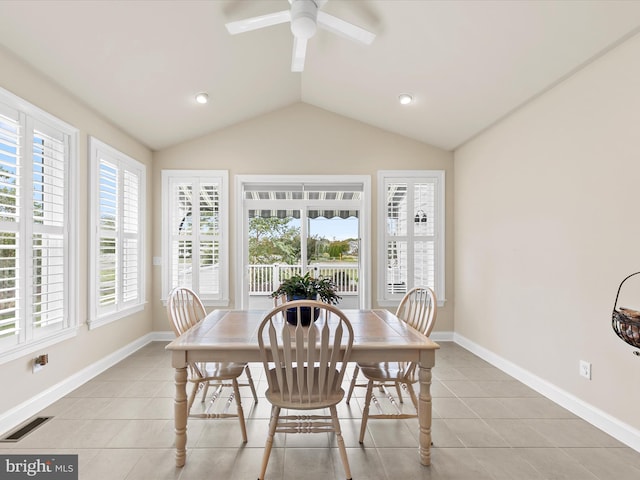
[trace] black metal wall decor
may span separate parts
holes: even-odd
[[[628,279],[636,275],[640,274],[640,272],[635,272],[622,280],[617,293],[612,314],[612,327],[616,334],[624,341],[633,347],[640,348],[640,312],[632,309],[617,306],[618,300],[622,286]],[[635,355],[640,356],[640,351],[633,351]]]

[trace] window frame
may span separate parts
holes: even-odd
[[[91,330],[143,310],[146,300],[146,268],[145,249],[146,227],[146,166],[140,162],[94,137],[89,137],[89,159],[90,175],[89,202],[90,206],[89,235],[89,312],[88,325]],[[138,242],[137,249],[138,274],[137,297],[131,301],[124,301],[122,293],[123,275],[122,244],[132,235],[123,228],[125,221],[123,212],[126,201],[125,190],[119,189],[116,196],[117,223],[113,237],[115,242],[120,247],[116,260],[116,302],[108,307],[100,307],[99,283],[100,269],[99,263],[100,255],[100,240],[102,236],[100,230],[100,195],[101,165],[103,161],[113,165],[118,169],[117,185],[122,187],[125,172],[132,172],[138,176],[137,209],[138,213],[136,234]]]
[[[372,208],[371,193],[371,175],[323,175],[319,174],[301,175],[295,175],[279,174],[275,175],[261,174],[235,175],[236,238],[242,239],[242,248],[236,252],[236,265],[248,266],[248,238],[249,226],[245,196],[246,186],[267,185],[272,189],[278,186],[287,188],[293,185],[316,185],[321,184],[350,186],[351,185],[362,185],[363,199],[356,201],[336,201],[328,204],[333,207],[348,206],[345,208],[357,208],[360,212],[359,222],[360,226],[360,247],[359,276],[361,280],[360,307],[365,309],[370,308],[373,296],[371,258],[371,212]],[[244,274],[236,276],[236,292],[240,292],[240,308],[245,308],[249,301],[244,284],[246,280]],[[313,208],[324,209],[327,205],[313,201],[301,201],[302,208]],[[286,200],[283,206],[288,207],[292,204]],[[348,207],[349,203],[353,203],[353,207]]]
[[[387,208],[386,204],[387,182],[404,182],[409,184],[424,183],[431,183],[435,184],[434,231],[435,250],[434,257],[434,291],[436,295],[438,306],[443,306],[446,300],[445,281],[445,170],[385,170],[378,172],[378,258],[377,284],[378,305],[385,307],[395,307],[402,298],[404,293],[390,293],[387,288],[386,281],[387,259],[387,244],[389,237],[386,224],[387,220]],[[408,224],[414,221],[413,212],[407,212],[406,220]],[[407,235],[408,248],[413,249],[413,244],[408,242],[413,239],[413,235]],[[410,281],[407,288],[414,286]],[[413,196],[413,188],[409,193]],[[413,275],[412,271],[407,275]]]
[[[4,112],[12,112],[21,132],[17,137],[17,164],[20,171],[17,178],[21,189],[17,200],[22,205],[13,229],[19,236],[16,246],[19,259],[17,264],[18,274],[17,286],[19,293],[17,320],[19,330],[15,335],[0,339],[0,364],[19,358],[73,337],[78,333],[79,296],[71,294],[78,288],[79,266],[77,255],[79,242],[77,209],[79,189],[77,178],[79,163],[79,133],[78,129],[4,89],[0,88],[0,104]],[[35,329],[32,303],[34,294],[33,233],[46,236],[57,232],[62,238],[63,264],[63,279],[62,318],[59,328],[42,327]],[[35,131],[60,137],[59,141],[64,147],[62,154],[63,174],[62,193],[63,203],[61,227],[49,227],[45,224],[35,227],[34,214],[34,135]],[[43,142],[42,160],[52,146],[47,147]],[[49,184],[42,184],[42,192],[46,197]]]
[[[229,191],[229,172],[225,170],[188,170],[162,169],[161,173],[162,193],[162,246],[161,255],[162,275],[162,286],[161,299],[165,304],[172,287],[173,266],[171,262],[171,249],[173,232],[171,231],[172,221],[172,211],[171,206],[173,185],[177,182],[191,180],[200,183],[216,183],[219,187],[219,235],[218,246],[219,293],[214,296],[197,292],[205,306],[220,307],[226,307],[230,305],[229,286]]]

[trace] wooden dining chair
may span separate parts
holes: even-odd
[[[288,300],[286,294],[281,294],[283,295],[278,295],[274,297],[273,298],[273,304],[274,308],[279,306],[287,302]]]
[[[188,399],[187,410],[189,417],[214,419],[221,418],[238,417],[242,433],[243,443],[248,442],[239,386],[250,386],[256,404],[258,400],[251,372],[247,363],[224,362],[193,362],[188,364],[188,381],[194,384]],[[170,292],[167,304],[167,310],[175,335],[179,336],[195,325],[205,317],[206,313],[203,303],[194,291],[185,287],[176,287]],[[198,391],[202,389],[202,404],[205,401],[210,386],[216,389],[210,401],[211,406],[218,399],[224,387],[231,387],[233,392],[232,397],[236,400],[237,414],[221,413],[191,413],[191,409]],[[239,383],[238,379],[244,372],[248,379],[247,383]]]
[[[268,384],[266,398],[273,405],[259,480],[264,480],[275,433],[335,433],[347,480],[352,478],[338,418],[336,406],[343,398],[345,393],[341,386],[353,343],[353,328],[341,310],[328,304],[312,300],[299,300],[286,303],[275,308],[265,316],[258,329],[258,342]],[[296,415],[281,415],[281,409],[307,411],[328,409],[330,414]],[[293,309],[297,320],[295,325],[285,322],[285,309]],[[319,317],[307,327],[303,326],[303,315],[315,312]]]
[[[401,419],[417,417],[418,403],[413,386],[418,380],[416,374],[417,362],[383,362],[379,363],[358,363],[355,367],[347,398],[348,404],[355,386],[367,387],[364,403],[361,428],[359,442],[363,444],[368,418],[386,418]],[[396,311],[396,316],[413,328],[427,337],[429,336],[435,324],[437,313],[436,297],[432,289],[428,287],[417,287],[410,290],[403,298]],[[373,415],[369,414],[370,406],[372,401],[377,402],[372,390],[377,387],[386,394],[389,401],[396,408],[397,413],[381,413]],[[391,386],[395,387],[399,402],[403,403],[402,392],[403,388],[407,390],[417,413],[401,412],[388,388]],[[367,380],[367,384],[357,384],[358,373],[362,373]]]

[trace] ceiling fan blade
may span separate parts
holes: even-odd
[[[307,40],[302,38],[294,37],[294,41],[292,58],[291,71],[294,72],[302,72],[304,69],[304,65],[305,61]]]
[[[283,11],[277,12],[241,20],[227,23],[225,25],[229,33],[233,35],[246,32],[287,22],[291,20],[290,10],[285,10]]]
[[[317,22],[320,27],[333,33],[344,36],[348,38],[362,43],[368,45],[372,43],[375,38],[375,34],[355,25],[345,21],[339,18],[321,11],[318,11],[317,16]]]

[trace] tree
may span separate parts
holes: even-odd
[[[328,253],[331,258],[342,258],[342,255],[349,252],[350,248],[350,244],[349,240],[344,240],[342,241],[333,241],[329,244]]]
[[[270,264],[275,263],[298,264],[300,256],[300,229],[290,225],[291,218],[263,217],[255,217],[250,219],[249,224],[249,262],[252,264]]]

